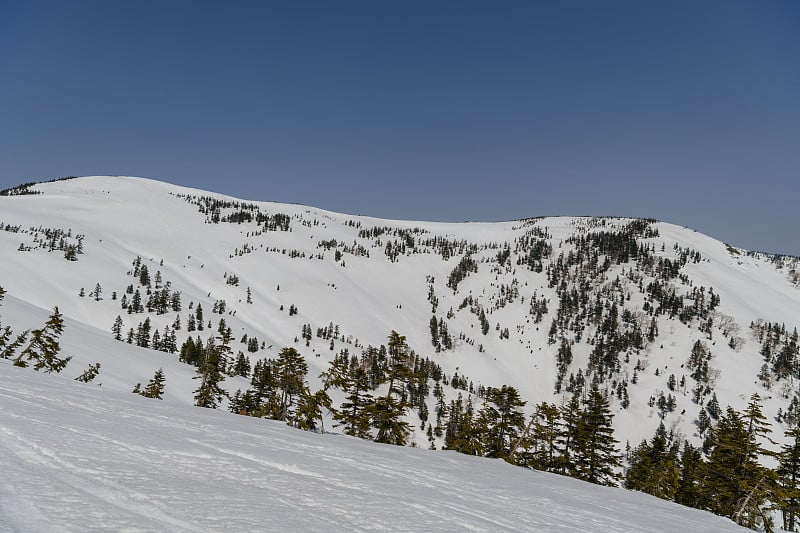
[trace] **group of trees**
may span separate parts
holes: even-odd
[[[706,431],[702,447],[696,448],[687,442],[682,443],[661,424],[652,438],[643,442],[631,451],[625,481],[626,487],[692,507],[704,509],[729,518],[746,527],[771,531],[774,526],[771,516],[773,510],[781,511],[783,521],[783,529],[795,532],[800,512],[800,427],[794,426],[784,432],[788,442],[777,452],[766,447],[774,442],[770,437],[770,425],[762,412],[759,395],[753,394],[746,408],[740,412],[728,407],[715,424]],[[765,458],[771,458],[777,466],[771,469],[760,463]]]
[[[460,395],[447,406],[447,420],[444,440],[446,448],[473,455],[500,458],[517,465],[566,475],[594,483],[614,486],[620,478],[621,459],[613,433],[612,422],[613,418],[606,395],[594,385],[582,399],[576,394],[561,406],[545,402],[538,404],[527,421],[522,409],[525,405],[514,387],[504,386],[487,390],[482,408],[476,410],[471,400],[464,401]]]

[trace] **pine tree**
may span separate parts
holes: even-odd
[[[376,433],[375,442],[405,446],[407,437],[411,429],[409,424],[402,419],[406,412],[406,407],[401,401],[396,399],[392,396],[382,396],[377,398],[365,408],[364,414],[369,418],[372,427],[376,429]]]
[[[625,480],[626,488],[647,493],[663,499],[672,500],[677,492],[680,476],[677,453],[677,448],[672,445],[662,421],[655,434],[649,443],[644,441],[634,450],[632,456]]]
[[[18,335],[14,341],[10,340],[13,335],[13,331],[10,326],[2,326],[0,323],[0,358],[9,359],[13,357],[17,349],[25,343],[29,331],[27,330]],[[4,288],[0,285],[0,304],[5,296],[6,292]]]
[[[590,391],[585,402],[584,409],[578,422],[574,439],[574,461],[577,478],[597,484],[615,486],[617,481],[622,477],[616,472],[621,466],[621,458],[617,450],[617,442],[613,437],[612,416],[607,398],[595,385]]]
[[[576,437],[580,424],[582,416],[582,412],[579,397],[576,391],[571,397],[570,400],[563,404],[560,411],[562,423],[557,439],[556,443],[558,454],[556,462],[556,472],[566,476],[576,477],[576,464],[575,460],[576,450]]]
[[[115,340],[120,341],[122,340],[122,334],[123,322],[121,316],[117,315],[111,330]]]
[[[200,379],[200,385],[194,392],[195,405],[203,407],[216,409],[221,401],[225,394],[224,390],[220,387],[219,383],[224,380],[224,376],[220,367],[220,358],[218,350],[213,338],[209,338],[202,352],[197,370],[197,375],[192,379]]]
[[[527,466],[540,470],[549,471],[556,471],[558,465],[557,460],[558,449],[557,444],[560,432],[560,412],[557,405],[543,402],[537,405],[532,416],[533,423],[531,429],[531,450]]]
[[[479,418],[485,429],[484,438],[484,452],[487,457],[500,458],[507,458],[512,452],[511,446],[518,441],[525,424],[525,416],[522,409],[527,402],[521,400],[519,393],[514,387],[503,385],[500,389],[490,388],[486,395],[486,403],[479,413]]]
[[[75,378],[76,381],[87,383],[91,382],[99,373],[101,364],[99,362],[94,364],[90,364],[89,366],[82,374]]]
[[[709,435],[711,444],[709,458],[704,468],[703,497],[710,510],[716,514],[729,517],[741,525],[753,528],[767,521],[763,507],[773,491],[774,483],[774,473],[761,466],[758,461],[762,449],[756,439],[763,429],[763,422],[759,422],[761,415],[756,394],[748,407],[746,418],[729,406]]]
[[[703,474],[705,467],[702,456],[701,451],[685,441],[681,456],[680,467],[680,475],[674,501],[682,505],[702,509],[707,508],[706,502],[702,485],[703,483]]]
[[[308,371],[308,367],[306,362],[300,353],[292,347],[287,347],[282,349],[275,364],[275,370],[277,381],[277,385],[280,390],[280,398],[279,411],[277,417],[278,420],[289,421],[294,414],[293,410],[295,398],[302,393],[305,387],[305,379]]]
[[[31,332],[31,339],[28,345],[14,361],[14,366],[27,367],[30,361],[34,361],[33,370],[43,370],[47,373],[58,373],[62,371],[71,359],[71,357],[59,358],[58,354],[60,350],[58,340],[64,329],[63,315],[59,311],[57,306],[42,329],[36,329]]]
[[[359,437],[363,439],[370,438],[370,421],[365,410],[373,401],[370,391],[370,381],[369,376],[365,370],[357,364],[349,364],[347,358],[335,358],[330,364],[330,368],[320,376],[326,388],[333,387],[341,389],[345,395],[345,399],[338,409],[332,411],[333,417],[343,428],[343,434]]]
[[[305,387],[298,397],[295,415],[293,422],[294,427],[308,431],[316,431],[318,420],[320,424],[320,429],[324,434],[322,408],[331,409],[331,399],[325,390],[320,390],[312,394],[307,387]]]
[[[237,357],[236,362],[234,366],[234,374],[246,378],[250,376],[251,368],[250,362],[243,352],[239,351]]]
[[[195,315],[197,324],[197,327],[198,331],[203,331],[204,327],[203,311],[200,303],[199,302],[195,311]]]
[[[787,531],[797,531],[796,527],[799,525],[798,515],[800,515],[800,426],[796,425],[784,432],[787,442],[781,450],[779,466],[777,472],[782,495],[779,503],[779,507],[782,513],[783,529]]]
[[[165,376],[162,368],[159,368],[154,374],[153,378],[148,383],[140,393],[144,397],[156,399],[163,399],[162,395],[165,388]]]

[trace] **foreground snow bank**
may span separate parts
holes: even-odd
[[[13,367],[0,360],[0,531],[367,531],[659,531],[730,531],[738,528],[726,519],[625,490],[599,487],[563,477],[521,469],[500,462],[448,453],[378,445],[339,435],[306,433],[272,422],[150,400]]]

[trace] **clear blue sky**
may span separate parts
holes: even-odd
[[[744,248],[800,254],[800,1],[619,1],[507,2],[429,1],[221,2],[7,1],[0,2],[0,186],[69,175],[118,174],[145,176],[248,198],[303,203],[338,211],[387,217],[438,220],[503,220],[539,215],[580,214],[649,216],[693,227]]]

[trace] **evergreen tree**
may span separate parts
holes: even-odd
[[[701,451],[685,442],[681,456],[680,467],[680,475],[674,499],[674,501],[682,505],[702,509],[706,508],[704,494],[702,486],[703,480],[703,473],[705,469]]]
[[[156,399],[163,399],[162,395],[165,388],[165,376],[162,368],[159,368],[154,374],[153,378],[148,383],[140,393],[144,397]]]
[[[575,447],[576,436],[581,422],[582,412],[579,397],[576,391],[569,400],[561,406],[561,418],[562,422],[556,443],[558,454],[556,462],[556,472],[566,476],[576,477],[576,465],[574,456],[576,455]]]
[[[761,407],[755,408],[750,402],[747,419],[730,407],[711,431],[709,459],[704,468],[703,495],[704,503],[716,514],[729,517],[741,525],[753,528],[767,521],[763,507],[770,496],[774,481],[772,472],[758,464],[759,452],[762,450],[756,439],[760,432],[757,412]]]
[[[293,347],[287,347],[282,349],[275,364],[275,370],[277,381],[277,385],[280,390],[281,397],[277,419],[279,420],[288,421],[294,414],[293,410],[295,398],[302,393],[305,387],[305,380],[308,370],[307,364],[303,357]]]
[[[486,403],[479,413],[479,419],[484,430],[484,452],[487,457],[502,458],[508,458],[512,451],[511,446],[518,441],[525,424],[525,417],[522,409],[527,402],[521,400],[518,392],[514,387],[503,385],[500,389],[490,388],[486,395]]]
[[[326,388],[331,386],[341,389],[345,395],[345,399],[338,409],[332,411],[334,419],[342,426],[344,434],[366,439],[370,437],[370,420],[365,410],[372,402],[370,382],[369,376],[365,370],[357,364],[349,364],[347,358],[335,358],[330,364],[330,368],[320,376],[325,384]]]
[[[122,334],[123,322],[121,316],[117,315],[111,330],[115,340],[122,341]]]
[[[216,409],[221,401],[225,394],[224,390],[220,387],[219,383],[224,380],[219,352],[213,338],[209,338],[205,346],[202,350],[201,357],[197,371],[197,375],[192,379],[200,379],[200,384],[194,392],[195,405],[203,407]]]
[[[787,442],[781,450],[779,466],[777,472],[782,495],[779,505],[782,514],[783,530],[794,532],[799,524],[798,516],[800,512],[800,426],[796,425],[784,432]]]
[[[554,404],[543,402],[537,405],[532,416],[531,439],[531,450],[527,465],[538,470],[551,471],[556,471],[558,467],[558,450],[557,445],[561,427],[559,407]]]
[[[25,343],[29,331],[27,330],[18,335],[14,341],[10,341],[13,335],[13,331],[10,326],[3,326],[0,323],[0,358],[9,359],[13,357],[17,349]],[[4,288],[0,285],[0,304],[5,296],[6,292]]]
[[[246,378],[250,376],[251,368],[250,362],[243,352],[239,351],[237,357],[236,362],[234,368],[234,374]]]
[[[204,327],[203,311],[200,303],[199,302],[195,311],[195,316],[197,324],[197,327],[198,331],[203,331]]]
[[[625,481],[626,488],[647,493],[663,499],[671,500],[675,498],[680,478],[680,472],[678,464],[677,447],[672,444],[662,421],[655,434],[649,443],[644,440],[633,452]]]
[[[445,437],[445,449],[451,449],[469,455],[484,456],[483,429],[476,417],[471,399],[467,400],[466,405],[462,407],[463,403],[460,393],[458,398],[452,402],[447,410],[449,414]]]
[[[59,311],[57,306],[42,329],[36,329],[31,332],[31,339],[28,345],[14,361],[14,366],[27,367],[30,361],[34,361],[33,368],[38,371],[43,369],[47,373],[58,373],[62,371],[71,359],[71,357],[63,358],[58,357],[60,347],[58,340],[64,329],[63,315]]]
[[[89,366],[82,374],[75,378],[76,381],[87,383],[91,382],[99,373],[101,364],[99,362],[94,364],[90,364]]]
[[[305,387],[298,397],[296,411],[293,423],[294,427],[308,431],[316,431],[318,420],[320,424],[321,432],[324,432],[323,421],[322,408],[331,409],[331,399],[325,390],[320,390],[312,394],[308,388],[309,387]]]
[[[616,472],[621,466],[621,458],[617,450],[617,442],[613,437],[612,416],[606,396],[594,385],[590,390],[575,432],[573,449],[576,477],[593,483],[614,486],[621,476]]]
[[[138,289],[135,290],[131,303],[128,308],[129,312],[138,313],[142,312],[143,309],[142,304],[142,298],[140,293]]]
[[[376,429],[376,433],[375,442],[405,446],[407,437],[411,429],[409,424],[402,419],[406,412],[406,408],[403,403],[392,396],[380,396],[365,408],[364,413],[369,419],[372,427]]]

